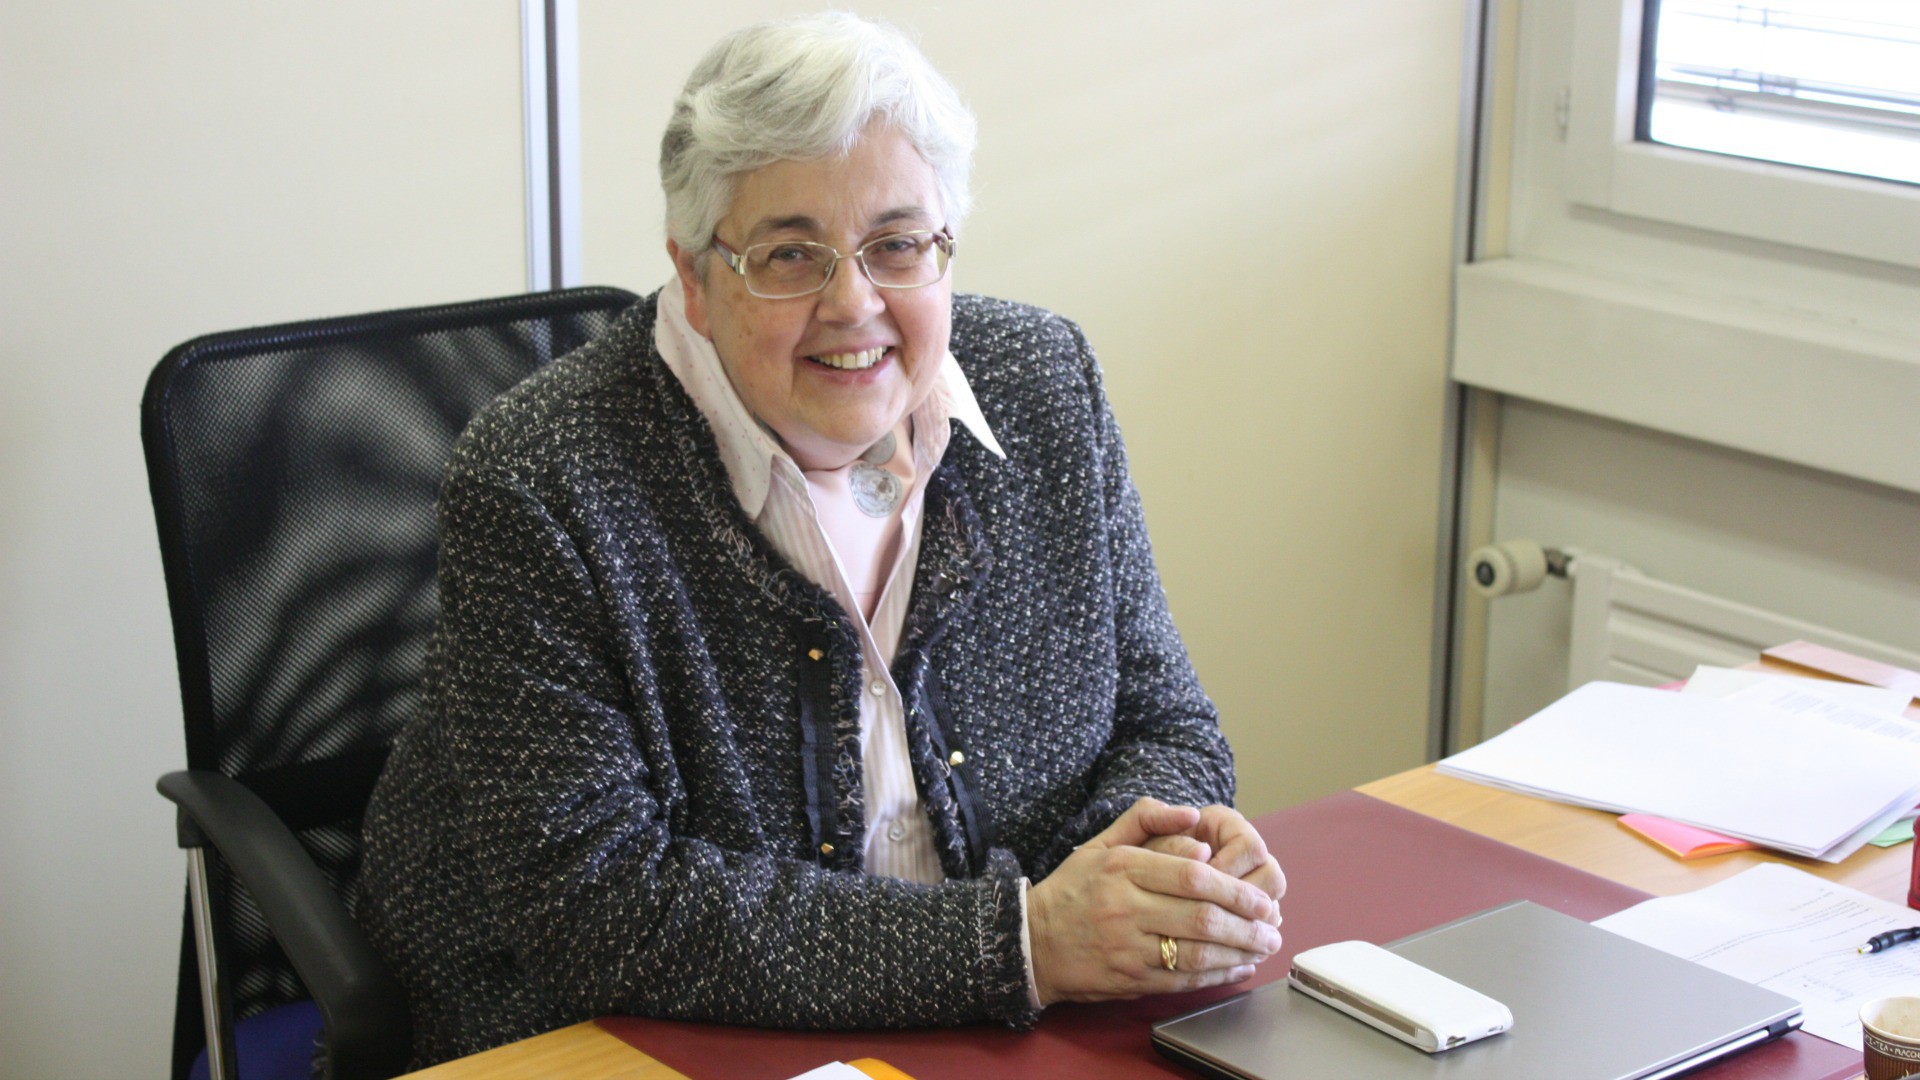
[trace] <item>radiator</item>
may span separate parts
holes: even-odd
[[[1901,668],[1920,670],[1920,655],[1808,622],[1654,579],[1613,558],[1568,550],[1565,570],[1572,583],[1572,610],[1568,673],[1569,690],[1598,678],[1651,686],[1687,678],[1697,665],[1737,666],[1752,661],[1760,651],[1790,641],[1805,640]]]

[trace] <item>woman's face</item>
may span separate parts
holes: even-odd
[[[876,289],[852,258],[841,260],[823,292],[778,301],[755,297],[716,252],[700,271],[691,255],[669,241],[693,327],[712,340],[731,381],[748,408],[774,432],[803,468],[838,468],[857,457],[927,398],[948,345],[951,317],[951,277],[917,289]],[[848,254],[883,234],[946,226],[933,170],[904,136],[886,126],[869,128],[845,158],[776,162],[739,178],[732,207],[716,228],[717,238],[735,253],[770,240],[802,240],[824,243]],[[834,367],[817,360],[824,355],[854,367]]]

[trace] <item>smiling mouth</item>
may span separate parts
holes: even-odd
[[[852,371],[865,370],[874,366],[887,354],[888,347],[883,346],[857,352],[811,355],[808,359],[831,368]]]

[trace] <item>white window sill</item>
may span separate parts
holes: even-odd
[[[1920,492],[1920,341],[1819,320],[1802,314],[1682,295],[1653,286],[1611,279],[1535,259],[1503,259],[1463,266],[1457,271],[1454,379],[1472,385],[1914,492]]]

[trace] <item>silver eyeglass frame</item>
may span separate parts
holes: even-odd
[[[749,294],[758,298],[773,300],[793,299],[825,291],[841,261],[851,260],[859,266],[861,272],[875,288],[902,291],[928,287],[945,279],[957,254],[957,242],[946,228],[938,230],[912,230],[886,234],[869,241],[851,253],[843,253],[830,245],[812,241],[772,241],[750,245],[737,253],[715,235],[711,239],[711,244],[728,268],[739,274]],[[756,249],[787,245],[802,245],[831,252],[834,257],[818,286],[801,292],[773,295],[756,292],[750,284],[746,269],[747,256]],[[876,280],[865,262],[865,252],[874,245],[903,237],[927,236],[945,253],[946,259],[939,276],[925,282],[906,285],[882,283]]]

